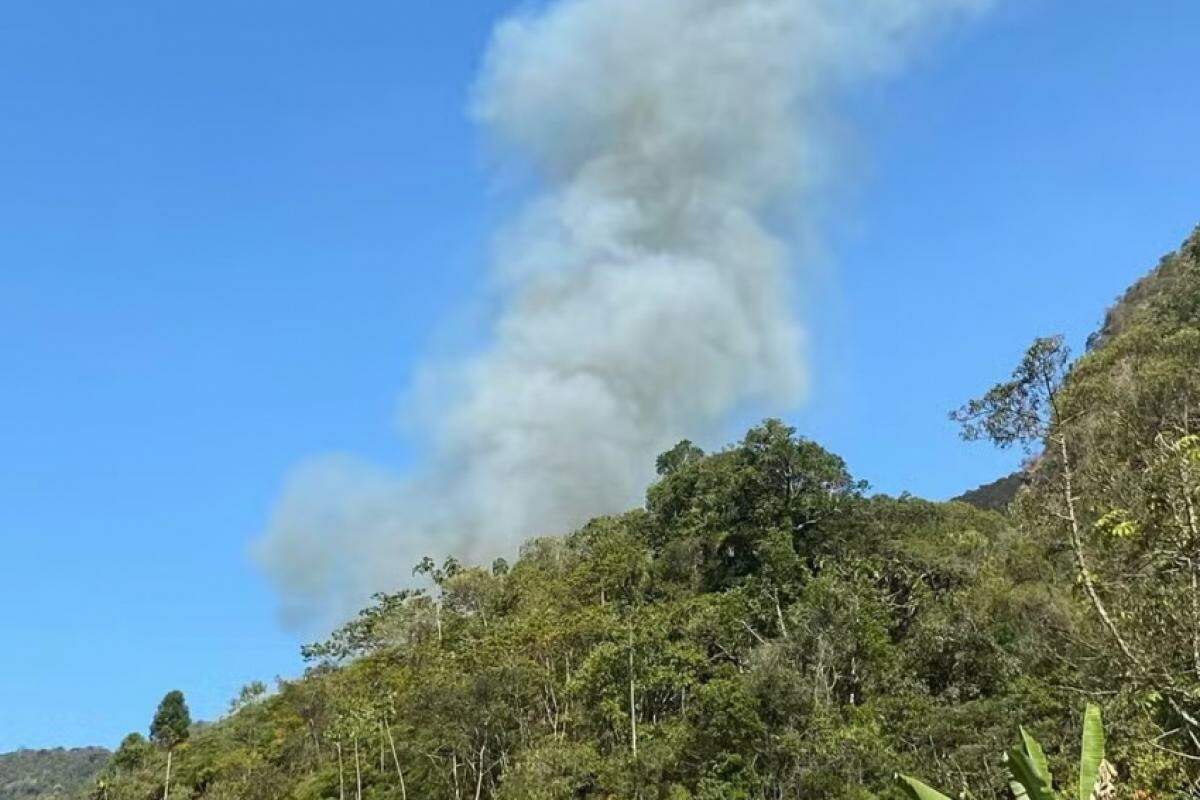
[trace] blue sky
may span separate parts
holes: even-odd
[[[199,717],[215,716],[243,682],[298,671],[297,638],[278,627],[272,594],[247,556],[289,468],[314,452],[345,451],[397,466],[414,458],[395,432],[399,394],[420,357],[459,334],[484,274],[490,235],[506,212],[465,105],[490,27],[512,4],[495,0],[436,4],[275,2],[180,4],[41,0],[8,4],[0,28],[0,313],[0,565],[0,751],[20,746],[115,744],[128,730],[143,729],[163,692],[183,688]],[[801,430],[838,452],[879,490],[946,497],[1006,472],[1018,458],[959,443],[944,413],[1004,374],[1032,336],[1061,330],[1079,346],[1113,298],[1200,222],[1200,104],[1193,79],[1200,6],[1190,0],[1129,4],[1014,0],[925,50],[902,74],[841,97],[840,188],[823,209],[824,254],[804,282],[814,375],[811,401],[789,417]]]

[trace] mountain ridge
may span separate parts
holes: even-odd
[[[0,754],[0,800],[72,800],[85,794],[112,754],[109,750],[99,747],[61,748],[38,749],[24,748]]]

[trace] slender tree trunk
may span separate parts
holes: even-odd
[[[313,740],[316,754],[316,767],[320,769],[322,757],[321,747],[315,724],[310,719],[309,724],[310,732]]]
[[[776,588],[772,593],[779,627],[782,638],[786,640],[789,636],[788,629],[785,623],[781,607],[778,590]]]
[[[335,744],[338,762],[339,788],[339,800],[345,800],[344,769],[342,753],[342,747],[340,741]]]
[[[565,741],[568,735],[568,728],[571,717],[570,695],[568,691],[564,698],[564,706],[561,738]],[[572,671],[571,662],[571,651],[568,650],[565,657],[565,678],[564,687],[570,687]]]
[[[400,784],[402,800],[407,800],[406,786],[403,771],[399,761],[394,739],[391,732],[390,725],[384,716],[384,725]]]
[[[1063,479],[1063,494],[1070,526],[1070,541],[1080,579],[1086,594],[1102,622],[1111,635],[1124,657],[1136,668],[1141,669],[1141,663],[1117,628],[1098,593],[1088,567],[1084,550],[1081,526],[1075,504],[1073,471],[1066,436],[1058,433],[1053,438],[1059,446],[1062,461]]]
[[[485,762],[486,744],[484,744],[480,750],[477,774],[477,782],[475,794],[475,800],[480,800],[482,790],[483,780],[485,769],[484,770]]]
[[[635,673],[633,641],[632,622],[630,622],[629,633],[629,648],[628,652],[629,668],[629,706],[631,733],[631,745],[632,755],[636,758],[638,754],[638,736],[637,727]]]
[[[354,742],[354,759],[356,775],[356,800],[362,800],[362,780],[360,762],[358,738],[355,735]]]
[[[1181,491],[1186,516],[1187,560],[1191,581],[1191,595],[1193,667],[1196,677],[1200,679],[1200,563],[1198,563],[1200,543],[1200,514],[1192,497],[1190,470],[1182,463],[1180,469]]]
[[[1200,678],[1200,577],[1195,557],[1190,556],[1186,559],[1190,576],[1190,590],[1191,623],[1192,669],[1196,678]]]
[[[173,748],[168,748],[165,779],[164,787],[163,800],[169,800],[169,793],[171,774],[173,752]]]

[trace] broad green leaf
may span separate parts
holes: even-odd
[[[1137,523],[1127,510],[1118,508],[1107,513],[1095,522],[1093,526],[1096,531],[1104,535],[1127,539],[1136,536],[1139,530]]]
[[[1104,758],[1105,736],[1099,707],[1089,703],[1084,713],[1078,795],[1079,800],[1091,800],[1101,762]]]
[[[1025,752],[1038,776],[1048,788],[1053,782],[1049,771],[1048,762],[1042,748],[1035,738],[1022,726],[1019,728]]]
[[[916,779],[909,776],[897,773],[896,780],[912,800],[951,800],[948,796],[943,794],[924,783]]]
[[[1055,800],[1047,773],[1042,772],[1040,767],[1034,763],[1029,754],[1020,748],[1014,748],[1009,751],[1008,766],[1015,780],[1025,787],[1025,796],[1030,800]]]

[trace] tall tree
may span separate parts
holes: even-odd
[[[159,704],[150,727],[150,739],[159,747],[165,749],[167,754],[166,773],[164,784],[163,800],[169,800],[172,759],[175,748],[187,740],[191,724],[190,714],[183,693],[177,689],[167,693]]]
[[[1061,399],[1070,360],[1070,352],[1061,336],[1036,339],[1014,372],[1011,380],[995,386],[979,399],[973,400],[950,416],[961,424],[963,437],[968,440],[986,439],[1003,448],[1018,443],[1028,448],[1041,441],[1048,446],[1047,455],[1056,462],[1056,482],[1062,502],[1060,517],[1066,525],[1069,543],[1074,557],[1078,578],[1092,606],[1122,654],[1134,667],[1141,668],[1140,661],[1115,623],[1097,589],[1084,547],[1084,523],[1078,506],[1079,498],[1076,492],[1072,431],[1085,411],[1067,414]]]
[[[1200,342],[1193,330],[1176,333],[1134,325],[1073,366],[1061,336],[1035,340],[1010,379],[950,415],[963,426],[964,439],[986,439],[999,446],[1046,447],[1036,467],[1039,511],[1065,532],[1079,586],[1137,686],[1163,699],[1174,713],[1173,726],[1186,726],[1192,744],[1200,752],[1200,718],[1189,708],[1195,697],[1173,662],[1174,647],[1164,646],[1177,630],[1189,631],[1192,674],[1200,670],[1200,562],[1200,492],[1191,472],[1196,450],[1190,419],[1199,396],[1192,387]],[[1178,569],[1157,570],[1153,580],[1159,588],[1170,586],[1176,572],[1184,571],[1193,588],[1188,594],[1192,612],[1187,619],[1177,619],[1178,597],[1139,605],[1120,590],[1139,565],[1137,555],[1125,547],[1115,569],[1104,570],[1096,551],[1102,545],[1114,551],[1113,541],[1135,540],[1156,559]],[[1161,341],[1171,342],[1167,352],[1154,352]]]

